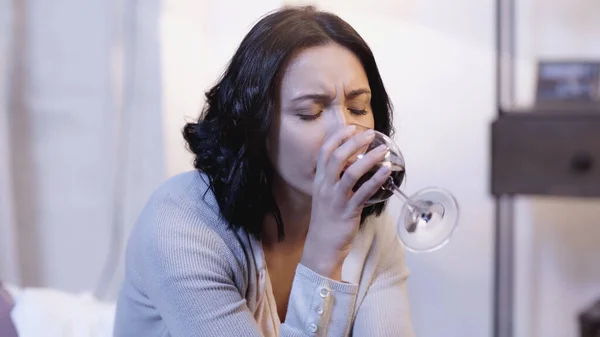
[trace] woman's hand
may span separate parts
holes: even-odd
[[[387,150],[384,145],[368,152],[363,158],[352,163],[340,178],[341,172],[348,163],[353,161],[353,155],[366,146],[373,140],[374,134],[372,130],[355,134],[355,126],[348,126],[327,137],[320,151],[318,160],[313,188],[311,218],[302,258],[300,262],[320,275],[340,281],[341,275],[341,267],[350,250],[352,242],[358,231],[362,210],[365,203],[384,183],[391,173],[388,167],[383,166],[354,193],[353,188],[359,179],[368,172],[378,163],[382,161]]]

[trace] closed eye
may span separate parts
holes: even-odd
[[[307,121],[311,121],[315,120],[321,116],[322,112],[322,111],[316,114],[297,114],[297,116],[301,119],[299,120]]]
[[[365,115],[369,112],[365,109],[349,109],[350,112],[355,115]]]

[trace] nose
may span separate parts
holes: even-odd
[[[348,117],[343,107],[336,107],[331,109],[335,110],[330,114],[333,116],[332,121],[328,124],[330,124],[330,131],[335,131],[340,129],[343,128],[351,123],[351,121]]]

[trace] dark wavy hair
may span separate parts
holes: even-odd
[[[195,154],[194,167],[209,177],[210,187],[216,198],[222,215],[234,229],[242,228],[260,240],[265,216],[270,213],[276,220],[279,240],[284,238],[282,217],[273,195],[272,186],[274,170],[267,156],[266,145],[267,136],[274,116],[278,111],[278,91],[282,74],[288,61],[298,51],[305,48],[335,43],[347,48],[358,57],[367,75],[372,94],[371,104],[374,115],[375,129],[389,136],[393,133],[392,108],[372,52],[360,35],[346,22],[334,14],[318,11],[312,6],[302,7],[286,7],[265,16],[254,26],[244,38],[229,63],[218,83],[206,93],[206,104],[198,121],[186,124],[182,132],[189,149]],[[385,202],[363,208],[361,223],[371,214],[380,215],[385,206]]]

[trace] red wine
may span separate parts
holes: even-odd
[[[391,169],[391,174],[387,181],[389,182],[390,178],[395,186],[400,187],[405,177],[405,169],[403,166],[392,164]],[[354,193],[355,192],[378,171],[381,166],[381,164],[373,166],[373,168],[359,179],[353,188]],[[374,194],[369,200],[370,201],[376,202],[384,200],[390,197],[394,193],[383,186],[378,190]],[[341,173],[340,178],[344,173],[345,171]]]

